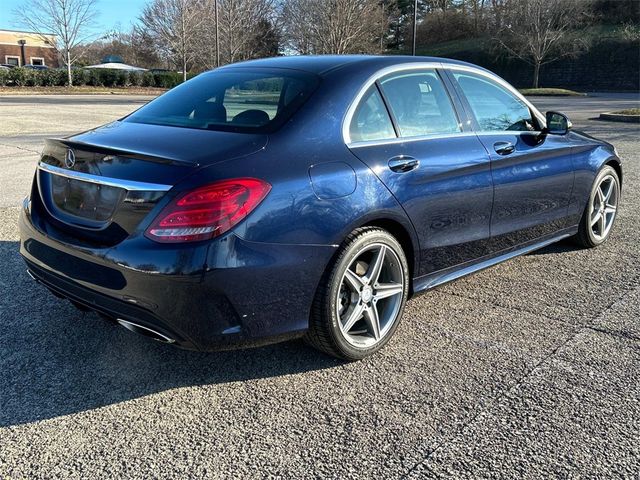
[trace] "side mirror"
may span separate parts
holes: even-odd
[[[546,113],[546,123],[547,125],[544,133],[558,135],[566,135],[572,127],[572,123],[567,116],[558,112],[550,111]]]

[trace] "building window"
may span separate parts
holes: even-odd
[[[40,57],[30,57],[30,61],[31,65],[39,65],[44,66],[45,64],[44,58]]]
[[[11,65],[20,66],[20,57],[16,56],[5,56],[5,63]]]

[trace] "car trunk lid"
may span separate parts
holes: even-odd
[[[113,246],[132,234],[143,220],[166,193],[181,180],[203,166],[247,155],[266,145],[266,136],[207,131],[198,131],[183,128],[115,122],[104,127],[68,138],[47,140],[37,171],[37,192],[44,215],[52,228],[69,238],[93,245]]]

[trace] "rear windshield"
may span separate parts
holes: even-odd
[[[205,73],[171,90],[133,113],[123,121],[129,122],[210,130],[260,133],[273,131],[288,120],[317,87],[319,80],[316,75],[298,71],[274,69],[252,69],[236,68]]]

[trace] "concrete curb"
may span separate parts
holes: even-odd
[[[631,115],[611,113],[601,113],[599,117],[602,120],[621,122],[632,123],[640,123],[640,115]]]

